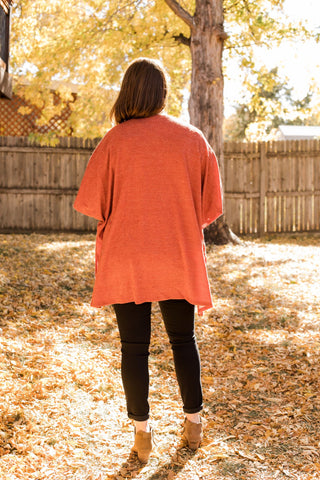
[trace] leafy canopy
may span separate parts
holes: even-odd
[[[117,93],[122,75],[129,62],[140,56],[156,57],[163,62],[171,79],[171,90],[168,105],[169,114],[179,115],[190,82],[191,62],[189,49],[180,39],[190,36],[189,27],[171,11],[164,0],[71,0],[66,3],[56,0],[21,0],[13,5],[11,48],[11,69],[15,75],[15,89],[32,103],[42,108],[42,116],[39,120],[40,125],[61,111],[65,103],[73,100],[72,92],[77,92],[77,101],[71,104],[72,112],[69,121],[74,136],[94,137],[102,135],[110,125],[108,114]],[[271,45],[279,42],[285,37],[312,35],[301,25],[291,25],[281,12],[284,0],[225,0],[223,4],[225,13],[226,27],[229,37],[225,44],[225,62],[236,56],[241,66],[248,69],[254,69],[252,49],[257,44]],[[195,0],[181,0],[180,4],[192,15],[195,11]],[[56,104],[50,89],[57,90],[62,101]],[[71,133],[69,129],[59,134]]]
[[[226,140],[233,141],[242,141],[246,140],[251,141],[274,139],[278,126],[283,124],[292,125],[297,125],[308,124],[316,122],[316,118],[312,117],[311,103],[312,95],[310,91],[303,99],[296,99],[293,94],[293,88],[289,86],[289,80],[286,78],[281,78],[276,67],[270,70],[268,70],[264,67],[259,70],[252,71],[250,76],[246,76],[245,83],[247,93],[246,97],[237,105],[235,114],[228,118],[225,122],[224,134]]]

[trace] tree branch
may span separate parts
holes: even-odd
[[[181,6],[177,0],[164,0],[167,4],[175,14],[179,17],[192,29],[194,25],[193,20],[193,16],[186,10]]]
[[[186,45],[190,47],[191,42],[191,38],[189,37],[184,36],[181,32],[179,35],[173,35],[174,40],[177,42],[177,43]]]
[[[229,35],[225,32],[223,25],[224,24],[217,24],[213,29],[213,31],[220,39],[224,41],[228,39]]]

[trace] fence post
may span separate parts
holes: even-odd
[[[267,167],[266,156],[266,142],[259,142],[260,154],[260,187],[259,218],[259,236],[262,236],[265,232],[265,205],[266,183],[266,171]]]

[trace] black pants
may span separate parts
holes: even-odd
[[[127,404],[128,417],[138,421],[143,421],[149,419],[149,405],[148,401],[149,387],[149,379],[148,362],[151,328],[151,302],[137,304],[131,303],[113,305],[116,315],[120,334],[122,348],[121,373]],[[167,300],[159,302],[162,315],[173,353],[176,374],[183,403],[183,410],[187,413],[198,413],[202,408],[202,392],[200,376],[200,358],[194,334],[194,306],[184,300]]]

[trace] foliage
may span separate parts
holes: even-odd
[[[41,146],[49,146],[53,147],[58,145],[59,143],[59,138],[55,132],[51,132],[47,134],[35,133],[29,133],[28,137],[31,143],[37,144]]]
[[[43,116],[47,115],[52,107],[52,94],[49,89],[54,81],[55,91],[66,101],[70,100],[73,91],[77,93],[77,101],[70,105],[73,110],[70,120],[74,134],[78,136],[95,137],[101,135],[110,124],[108,113],[115,98],[123,72],[131,60],[139,56],[148,56],[160,58],[170,73],[171,81],[171,92],[168,109],[171,113],[177,114],[181,108],[182,96],[190,75],[190,60],[188,54],[181,54],[182,46],[177,46],[168,31],[171,23],[179,25],[179,30],[185,31],[184,26],[162,2],[127,1],[73,0],[69,2],[67,8],[62,2],[39,0],[23,0],[17,3],[13,12],[12,31],[12,68],[16,75],[16,89],[19,84],[19,77],[24,85],[24,96],[43,110]]]
[[[230,31],[230,37],[225,47],[227,55],[236,56],[239,58],[239,63],[245,68],[255,68],[253,48],[258,45],[270,48],[280,44],[285,39],[300,39],[313,37],[318,38],[316,34],[309,31],[304,22],[292,23],[286,16],[283,10],[285,0],[223,0],[227,31]]]
[[[75,136],[94,137],[101,136],[110,125],[108,114],[115,97],[123,71],[131,60],[139,56],[151,56],[162,60],[171,78],[171,91],[168,108],[168,112],[178,116],[189,85],[191,65],[189,48],[181,41],[189,37],[189,28],[169,9],[164,0],[111,0],[107,2],[100,0],[70,0],[67,5],[57,0],[22,0],[14,4],[12,21],[11,62],[16,88],[24,84],[23,95],[30,101],[43,109],[43,121],[53,113],[53,103],[50,89],[55,81],[55,88],[65,102],[70,101],[72,92],[77,91],[77,101],[70,105],[73,111],[69,122]],[[286,37],[311,35],[302,25],[291,25],[281,12],[283,0],[224,0],[224,8],[229,38],[225,45],[225,60],[237,56],[241,65],[246,68],[253,68],[252,46],[257,44],[272,45]],[[195,10],[195,0],[185,0],[180,4],[192,14]],[[55,106],[56,110],[64,106],[62,101],[60,106]]]
[[[260,240],[247,240],[240,246],[215,247],[207,252],[209,277],[215,306],[195,323],[202,364],[206,427],[203,445],[196,453],[189,451],[181,442],[181,427],[183,415],[170,347],[157,305],[153,305],[152,339],[150,361],[151,380],[150,397],[155,444],[149,463],[144,468],[129,454],[133,439],[133,427],[126,417],[120,370],[120,341],[112,308],[93,309],[89,306],[94,274],[94,235],[57,234],[0,235],[0,304],[1,308],[0,369],[1,408],[0,415],[0,480],[66,480],[121,480],[130,478],[168,480],[276,480],[290,478],[317,480],[320,474],[319,446],[320,312],[320,294],[318,280],[320,265],[320,235],[273,235]]]
[[[293,96],[293,88],[289,87],[287,78],[283,79],[279,77],[277,66],[269,71],[264,67],[259,70],[253,71],[251,75],[246,78],[245,83],[247,90],[247,98],[243,99],[243,102],[236,106],[236,113],[227,119],[225,123],[225,139],[239,141],[247,140],[251,141],[264,140],[268,140],[268,134],[273,133],[281,124],[294,125],[300,125],[308,123],[308,120],[311,115],[311,105],[312,95],[310,90],[303,99],[295,99]]]

